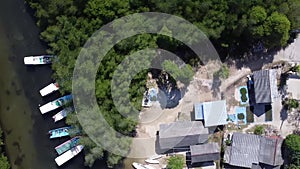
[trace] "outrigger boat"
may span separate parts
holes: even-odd
[[[56,147],[55,148],[56,152],[60,155],[74,147],[78,145],[79,141],[79,137],[75,137],[67,141]]]
[[[48,132],[50,135],[50,139],[54,138],[58,138],[66,136],[69,136],[70,135],[69,131],[74,127],[68,126],[70,127],[64,127],[56,129],[51,130]]]
[[[77,155],[83,150],[84,146],[82,145],[77,145],[77,146],[69,150],[56,158],[55,157],[55,161],[59,167],[60,166],[62,165]]]
[[[135,169],[148,169],[145,165],[135,162],[133,162],[132,165]]]
[[[68,114],[72,112],[74,112],[74,108],[75,107],[71,106],[69,107],[68,107],[62,110],[56,114],[52,117],[54,121],[55,122],[59,121],[66,117],[67,115]]]
[[[52,83],[48,85],[42,89],[40,91],[41,96],[45,96],[50,94],[58,90],[59,90],[59,86],[58,83]]]
[[[65,96],[64,96],[60,98],[48,103],[44,105],[39,108],[42,114],[44,114],[51,111],[56,109],[64,105],[69,102],[71,102],[72,98],[72,95],[67,95]]]
[[[52,62],[52,58],[55,56],[51,55],[40,55],[38,56],[30,56],[24,57],[24,64],[27,65],[36,65],[51,64]]]
[[[154,155],[148,158],[150,160],[156,160],[162,158],[162,155]]]
[[[147,159],[144,161],[150,164],[159,164],[159,162],[160,161],[151,159]]]
[[[156,169],[156,168],[149,165],[144,165],[144,167],[146,167],[148,169]]]

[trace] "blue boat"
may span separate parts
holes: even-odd
[[[74,147],[78,145],[79,143],[79,137],[75,137],[67,141],[56,147],[55,148],[56,152],[60,155]]]
[[[72,95],[67,95],[65,96],[64,96],[60,98],[48,103],[44,105],[39,108],[42,114],[44,114],[51,111],[63,106],[64,105],[67,103],[68,103],[72,101]]]
[[[74,127],[68,126],[70,127],[64,127],[56,129],[51,130],[49,131],[50,137],[50,139],[54,138],[58,138],[66,136],[69,136],[70,135],[69,131]]]

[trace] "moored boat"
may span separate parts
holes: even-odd
[[[54,138],[58,138],[66,136],[69,136],[70,135],[69,131],[73,128],[70,126],[68,127],[64,127],[51,130],[48,132],[50,135],[50,139]]]
[[[27,65],[38,65],[51,64],[54,56],[52,55],[40,55],[38,56],[28,56],[24,57],[24,64]]]
[[[74,107],[72,106],[65,108],[56,114],[52,117],[54,121],[55,122],[59,121],[66,117],[67,115],[68,114],[74,111]]]
[[[40,91],[41,96],[45,96],[50,94],[58,90],[59,90],[59,86],[58,83],[52,83],[48,85],[42,89]]]
[[[44,114],[51,111],[56,109],[64,105],[69,102],[71,102],[72,98],[72,95],[67,95],[65,96],[64,96],[60,98],[50,102],[44,105],[39,108],[42,114]]]
[[[145,162],[152,164],[159,164],[159,161],[157,160],[150,159],[146,159]]]
[[[150,157],[147,159],[155,160],[159,159],[163,156],[161,155],[154,155]]]
[[[147,167],[145,167],[145,165],[135,162],[133,162],[132,165],[135,169],[147,169]]]
[[[146,167],[148,169],[157,169],[155,167],[148,165],[144,165],[144,167]]]
[[[84,146],[82,145],[76,145],[78,146],[74,147],[61,155],[56,158],[55,157],[55,161],[59,167],[60,166],[62,165],[77,155],[83,150]]]
[[[75,137],[63,143],[56,147],[55,148],[56,152],[60,155],[74,147],[78,145],[79,141],[79,137]]]

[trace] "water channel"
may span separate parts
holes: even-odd
[[[0,124],[4,131],[5,137],[6,151],[9,157],[13,169],[56,169],[57,167],[54,160],[57,155],[53,148],[69,138],[58,139],[49,141],[48,130],[64,126],[64,121],[55,125],[51,118],[52,114],[42,116],[38,109],[38,105],[43,104],[58,97],[58,93],[54,94],[49,97],[43,98],[39,95],[38,91],[43,87],[51,82],[51,77],[52,71],[50,66],[25,66],[23,63],[23,57],[27,55],[36,55],[45,53],[46,47],[39,39],[39,31],[31,14],[24,0],[0,0],[0,73]],[[59,169],[82,169],[89,168],[83,166],[84,158],[82,154],[73,159]],[[104,160],[98,160],[92,169],[106,169]],[[124,166],[120,168],[128,168]]]

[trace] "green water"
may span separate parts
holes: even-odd
[[[51,96],[44,98],[40,96],[38,90],[52,82],[51,77],[52,71],[49,65],[39,66],[25,66],[23,63],[23,57],[29,55],[35,55],[44,54],[46,49],[45,45],[39,39],[39,31],[31,15],[29,10],[24,3],[24,0],[0,0],[0,89],[0,124],[4,131],[5,137],[6,151],[9,157],[13,169],[53,169],[57,168],[64,169],[87,169],[88,167],[83,167],[84,159],[83,153],[61,167],[57,167],[54,160],[57,156],[56,152],[54,148],[70,138],[66,138],[50,140],[47,134],[48,130],[65,126],[64,122],[54,123],[51,117],[57,112],[43,115],[38,111],[38,104],[44,104],[59,97],[58,93],[51,94]],[[95,163],[92,169],[106,169],[105,160],[100,160]],[[116,168],[128,168],[132,169],[131,164],[135,159],[126,159],[124,163]]]

